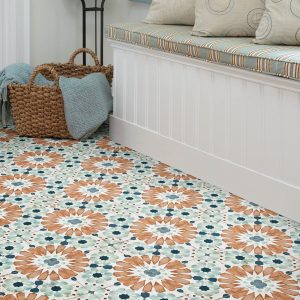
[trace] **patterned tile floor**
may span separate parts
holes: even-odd
[[[104,136],[105,131],[86,141],[77,142],[22,138],[17,136],[10,130],[0,131],[0,299],[38,300],[53,299],[88,299],[93,300],[144,299],[148,300],[199,299],[287,300],[300,298],[300,224],[226,192],[202,181],[110,141]]]

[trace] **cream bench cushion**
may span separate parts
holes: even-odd
[[[107,37],[111,39],[127,43],[158,50],[216,63],[267,74],[277,76],[298,80],[300,80],[300,54],[299,47],[283,46],[258,45],[253,43],[251,38],[228,38],[197,37],[189,35],[193,27],[189,26],[159,25],[140,23],[122,23],[120,24],[108,25],[107,30]]]

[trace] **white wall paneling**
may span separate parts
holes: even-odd
[[[257,203],[300,221],[300,95],[300,86],[299,82],[274,77],[209,63],[117,42],[112,42],[114,53],[115,76],[114,85],[114,113],[111,118],[111,137],[116,141],[163,161]]]
[[[18,62],[24,62],[29,63],[30,59],[30,0],[1,0],[0,3],[0,69],[1,69],[10,64]]]

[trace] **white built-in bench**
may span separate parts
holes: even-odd
[[[250,38],[200,38],[190,36],[191,26],[165,26],[137,23],[112,25],[108,27],[107,34],[114,50],[114,112],[111,118],[111,136],[114,140],[224,188],[249,200],[260,204],[300,221],[300,47],[254,45]]]

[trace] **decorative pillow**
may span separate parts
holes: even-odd
[[[170,24],[190,25],[194,25],[195,21],[195,0],[153,0],[149,10],[148,15],[145,21],[146,23],[159,24]]]
[[[300,0],[266,0],[266,10],[263,16],[260,24],[256,32],[256,38],[253,42],[260,44],[275,44],[296,45],[300,45]]]
[[[201,36],[217,36],[221,37],[230,36],[255,36],[255,32],[258,26],[265,9],[265,0],[196,0],[196,20],[192,35]]]

